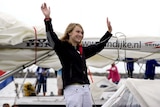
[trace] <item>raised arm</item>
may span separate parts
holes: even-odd
[[[108,30],[105,34],[100,40],[101,43],[102,41],[105,42],[105,45],[111,37],[112,36],[111,31],[112,33],[112,28],[111,23],[108,19],[108,16],[106,20]]]
[[[51,11],[50,12],[50,8],[49,6],[48,8],[46,3],[43,3],[41,6],[42,13],[44,14],[45,18],[44,20],[45,24],[47,39],[48,41],[50,46],[54,49],[56,47],[56,43],[57,45],[61,42],[60,41],[57,35],[54,31],[51,21],[50,15]]]
[[[106,44],[112,36],[111,31],[112,33],[112,27],[109,20],[108,21],[108,17],[106,21],[107,23],[108,31],[104,34],[105,35],[101,37],[99,41],[100,42],[95,43],[97,44],[91,45],[87,47],[89,49],[86,49],[85,53],[85,55],[86,59],[96,54],[102,50],[103,49],[105,49],[103,48],[107,45]],[[85,51],[85,48],[83,48],[84,49]]]

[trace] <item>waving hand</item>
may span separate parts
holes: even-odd
[[[108,20],[108,16],[107,19],[107,24],[108,30],[111,34],[112,30],[112,27],[110,21]]]
[[[49,6],[48,8],[46,3],[43,3],[41,7],[41,9],[45,17],[46,18],[50,18],[50,8]]]

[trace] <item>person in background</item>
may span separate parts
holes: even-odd
[[[9,103],[5,103],[4,102],[3,107],[10,107],[10,104]]]
[[[110,22],[107,17],[107,22],[108,30],[100,40],[100,41],[94,44],[88,45],[90,46],[83,47],[82,42],[83,37],[84,35],[84,31],[82,27],[79,23],[70,23],[67,27],[65,31],[64,35],[60,40],[58,37],[56,33],[54,32],[53,27],[51,22],[52,20],[50,17],[50,7],[47,7],[47,3],[43,3],[41,7],[42,12],[46,18],[44,19],[47,37],[49,44],[54,50],[58,56],[62,65],[62,72],[63,88],[64,96],[66,103],[66,107],[92,107],[92,99],[89,85],[89,81],[87,73],[87,70],[86,59],[91,57],[98,53],[99,52],[105,47],[107,42],[108,42],[112,35],[111,33],[112,29]]]
[[[57,72],[57,82],[58,92],[58,96],[64,95],[63,94],[63,88],[62,75],[62,69],[59,69]]]
[[[47,91],[47,79],[49,75],[49,69],[47,68],[37,67],[36,73],[37,79],[37,83],[36,81],[37,88],[36,86],[37,90],[36,93],[37,91],[37,96],[39,94],[41,90],[41,86],[43,86],[43,96],[45,96]]]
[[[119,74],[117,66],[116,67],[115,63],[112,63],[111,66],[111,68],[106,70],[109,71],[108,78],[107,76],[108,80],[112,79],[112,82],[116,84],[118,84],[120,80],[120,74]]]
[[[18,107],[18,105],[14,105],[16,104],[12,105],[12,107]]]
[[[160,66],[160,64],[154,59],[150,59],[152,60],[147,60],[146,65],[145,74],[144,79],[149,79],[154,80],[155,74],[155,68],[156,66]]]
[[[136,62],[137,60],[133,58],[125,58],[125,60],[127,64],[128,77],[131,78],[133,78],[134,64],[135,60]]]

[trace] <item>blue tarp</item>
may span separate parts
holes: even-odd
[[[7,86],[7,85],[13,81],[13,76],[11,76],[9,77],[0,83],[0,90]]]

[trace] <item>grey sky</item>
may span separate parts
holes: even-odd
[[[109,17],[109,21],[110,20],[113,27],[113,34],[117,33],[115,32],[120,32],[124,33],[127,37],[130,36],[159,36],[160,34],[160,17],[159,12],[160,8],[158,0],[0,0],[0,11],[4,12],[8,14],[12,15],[19,20],[23,22],[32,26],[43,25],[43,21],[44,17],[40,9],[41,4],[45,2],[50,6],[51,10],[51,16],[53,20],[54,29],[58,31],[63,33],[67,25],[71,22],[76,22],[81,23],[85,31],[85,37],[100,37],[104,34],[107,29],[106,22],[106,17]]]

